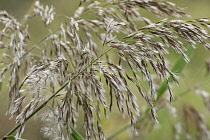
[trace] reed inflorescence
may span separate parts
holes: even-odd
[[[28,25],[24,26],[6,11],[0,11],[0,23],[2,26],[0,33],[0,48],[6,50],[7,53],[2,54],[1,63],[3,67],[0,72],[0,81],[6,78],[5,73],[10,73],[8,78],[9,96],[9,105],[8,112],[11,116],[16,118],[17,126],[7,135],[10,135],[17,130],[16,137],[20,137],[23,132],[27,121],[41,109],[45,108],[45,112],[40,114],[42,121],[46,123],[41,130],[46,138],[55,140],[60,139],[69,139],[72,131],[72,127],[76,127],[78,116],[83,115],[86,139],[96,139],[105,140],[101,122],[102,115],[108,118],[114,104],[123,116],[129,116],[132,130],[136,134],[136,122],[141,113],[140,111],[137,97],[130,85],[132,83],[149,106],[153,119],[157,122],[155,105],[154,103],[157,99],[157,90],[154,78],[166,81],[171,103],[173,99],[173,95],[170,83],[170,77],[178,84],[177,76],[169,68],[165,55],[169,53],[168,48],[171,48],[179,54],[176,55],[182,55],[185,61],[189,63],[189,59],[186,53],[187,48],[182,42],[188,42],[193,48],[197,43],[203,45],[206,49],[210,50],[210,44],[207,42],[210,38],[205,28],[210,26],[209,18],[203,18],[186,21],[177,19],[182,16],[190,16],[184,12],[182,8],[178,7],[173,3],[164,1],[142,0],[100,0],[96,1],[90,0],[81,0],[78,8],[71,17],[66,16],[66,21],[60,25],[59,29],[54,32],[49,30],[49,35],[38,43],[31,47],[27,44],[33,39],[28,31]],[[57,19],[54,6],[44,6],[36,0],[32,14],[25,16],[27,21],[39,16],[44,23],[45,27],[49,29],[49,25]],[[142,8],[152,14],[162,18],[169,16],[175,17],[172,21],[165,18],[157,22],[152,21],[152,19],[143,16],[140,11]],[[149,88],[149,92],[145,91],[141,84],[142,81],[146,81]],[[187,113],[196,111],[187,106],[183,112]],[[82,110],[82,115],[79,110]]]

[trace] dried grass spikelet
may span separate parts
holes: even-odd
[[[199,43],[209,49],[209,44],[205,41],[209,39],[208,33],[200,26],[209,26],[209,18],[196,19],[192,21],[172,20],[162,20],[156,23],[152,23],[149,19],[140,15],[139,9],[142,8],[158,16],[163,15],[177,16],[187,15],[179,8],[175,4],[167,2],[141,1],[137,0],[127,1],[97,1],[88,0],[80,2],[80,6],[72,17],[67,17],[67,21],[61,25],[58,34],[52,34],[43,41],[44,43],[39,46],[39,53],[27,52],[25,51],[26,41],[28,38],[27,29],[21,29],[21,25],[12,17],[4,11],[0,11],[0,22],[3,23],[4,27],[0,35],[0,48],[13,48],[13,58],[12,63],[4,67],[0,73],[0,80],[7,70],[11,69],[11,74],[9,78],[10,98],[10,112],[21,126],[17,134],[18,137],[23,133],[26,119],[40,104],[48,99],[49,95],[54,94],[58,85],[62,86],[67,83],[60,93],[54,96],[53,101],[48,103],[49,111],[44,115],[43,119],[46,123],[42,131],[47,138],[52,139],[68,139],[70,133],[63,123],[76,127],[76,121],[81,109],[83,112],[84,121],[84,126],[86,134],[86,139],[105,139],[101,123],[101,115],[107,116],[107,111],[112,111],[112,107],[116,100],[116,105],[123,117],[128,115],[134,132],[137,118],[140,114],[137,98],[128,83],[130,81],[136,86],[140,94],[150,107],[153,118],[157,122],[155,107],[152,102],[157,96],[153,74],[155,74],[162,80],[166,80],[170,94],[170,100],[174,99],[173,98],[169,80],[170,75],[178,85],[177,76],[168,69],[164,55],[169,53],[167,49],[171,47],[187,61],[189,61],[185,53],[186,49],[182,42],[177,39],[182,39],[188,42],[192,45]],[[54,19],[55,12],[53,7],[45,6],[41,6],[38,0],[35,4],[34,15],[40,15],[46,26],[49,25]],[[106,60],[102,57],[112,49],[115,49],[119,58],[119,64],[111,60],[107,54]],[[23,57],[27,53],[28,57],[29,65],[24,76],[20,76],[21,61],[27,60]],[[141,80],[146,80],[149,86],[149,93],[145,92],[140,84]],[[140,28],[135,23],[140,21],[147,23]],[[125,65],[131,69],[131,73],[125,70]],[[52,130],[57,132],[52,135],[48,135]],[[86,13],[94,15],[93,17],[85,16]],[[106,85],[109,89],[109,95],[105,90]],[[104,52],[107,47],[109,51]],[[25,100],[29,97],[30,101]],[[137,72],[141,72],[140,76]]]
[[[46,26],[50,24],[54,19],[55,13],[54,8],[53,6],[49,7],[48,5],[44,6],[40,4],[40,1],[36,1],[35,4],[35,8],[33,9],[33,13],[30,15],[26,15],[27,18],[30,18],[34,16],[40,16],[42,20],[45,24]]]
[[[204,116],[198,112],[197,111],[194,107],[190,106],[186,106],[188,105],[184,106],[183,111],[185,125],[184,127],[184,131],[186,134],[190,134],[190,129],[188,128],[192,127],[192,122],[195,125],[196,131],[197,132],[195,136],[196,139],[209,139],[210,137],[210,131],[204,119]]]
[[[12,112],[14,108],[14,104],[15,100],[22,96],[21,95],[21,93],[19,93],[19,86],[20,82],[19,77],[19,71],[21,64],[20,58],[24,55],[27,41],[29,38],[27,31],[27,28],[23,29],[22,29],[20,24],[15,18],[10,15],[5,11],[0,11],[0,22],[3,26],[3,27],[0,33],[0,42],[2,42],[2,45],[5,50],[10,50],[12,51],[11,55],[13,56],[8,58],[11,60],[13,62],[9,64],[3,68],[0,72],[0,81],[1,81],[6,71],[7,72],[10,68],[11,70],[9,78],[9,94],[10,98],[9,105],[9,110],[10,114]],[[4,63],[5,66],[8,63]],[[3,58],[6,60],[7,58]],[[16,110],[19,111],[19,110],[20,109]]]
[[[58,113],[59,113],[57,109],[52,110],[54,111],[51,110],[47,112],[41,114],[41,118],[44,123],[42,129],[41,127],[41,131],[46,138],[52,140],[65,140],[64,134],[59,132],[63,132],[65,130],[62,130],[64,126],[65,123],[61,118],[57,118],[59,117]],[[67,138],[69,139],[68,136]],[[59,123],[58,121],[59,119]]]
[[[173,127],[173,136],[175,140],[179,140],[183,138],[188,139],[209,139],[210,135],[210,131],[208,127],[204,117],[203,114],[199,113],[193,106],[188,105],[184,105],[183,108],[183,120],[177,120],[176,124]],[[195,129],[196,131],[196,133],[193,133],[192,130]]]

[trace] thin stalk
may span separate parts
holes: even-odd
[[[25,15],[30,15],[32,13],[35,6],[35,1],[37,0],[33,0],[33,2],[31,4],[30,8],[28,10]],[[28,20],[26,20],[25,16],[23,16],[20,21],[21,27],[22,28],[24,28]],[[5,50],[1,53],[5,53],[6,51],[6,49],[3,49]],[[1,55],[0,60],[1,60],[3,55]]]
[[[131,127],[131,124],[128,124],[124,126],[108,137],[106,140],[110,140],[117,136],[126,130]],[[142,120],[143,122],[143,120],[145,117],[146,116],[142,117],[141,118],[137,120],[136,124],[140,123]]]
[[[25,56],[39,45],[45,41],[48,37],[58,31],[60,29],[57,29],[57,30],[53,32],[44,38],[40,41],[34,45],[28,50],[20,57],[20,60],[25,57]],[[35,1],[37,0],[33,0],[33,1],[30,7],[26,13],[25,15],[31,15],[31,13],[32,13],[35,6]],[[26,25],[28,20],[25,20],[27,19],[23,16],[20,22],[21,26],[21,28],[24,28]],[[0,81],[0,92],[2,88],[2,81]],[[5,48],[2,53],[4,54],[7,50]],[[11,64],[12,66],[12,63],[9,64],[5,67],[10,67]],[[3,55],[1,55],[0,57],[0,61],[2,59]]]
[[[128,124],[124,126],[115,132],[106,139],[107,140],[112,140],[112,139],[120,134],[129,128],[130,128],[130,126],[132,125]],[[186,90],[175,97],[173,101],[175,102],[176,101],[181,97],[185,95],[191,91],[191,89],[188,89]],[[137,124],[143,121],[146,116],[148,115],[149,111],[150,110],[146,109],[143,117],[139,118],[136,122],[136,124]],[[157,111],[157,112],[161,110],[160,109],[158,110]]]
[[[30,15],[32,13],[35,6],[35,1],[37,0],[33,0],[33,1],[30,7],[26,13],[25,15]],[[23,16],[20,22],[22,28],[24,28],[27,22],[26,18]],[[2,85],[2,81],[0,81],[0,90],[1,92]],[[6,49],[4,49],[2,53],[3,54],[8,50]],[[0,58],[1,61],[3,56],[3,55],[1,55]]]
[[[40,41],[34,45],[26,52],[20,57],[20,60],[23,58],[30,52],[34,49],[41,44],[50,36],[60,30],[58,29],[56,30],[55,31],[51,33]],[[5,67],[10,67],[8,66],[14,64],[12,63],[9,64]]]
[[[181,74],[180,73],[182,72],[186,65],[186,62],[182,56],[179,60],[178,58],[178,60],[173,67],[171,71],[174,72]],[[163,94],[164,94],[168,87],[166,81],[162,82],[162,83],[160,87],[157,91],[157,99],[154,101],[156,102],[160,99]],[[115,132],[110,136],[106,139],[108,140],[111,140],[112,139],[129,128],[130,126],[130,124],[128,124],[126,125]],[[194,48],[190,47],[188,50],[188,57],[191,58],[192,58],[194,50],[195,50]],[[145,117],[150,111],[150,107],[147,107],[147,108],[144,113]],[[142,121],[143,119],[142,117],[138,119],[136,123],[138,123]],[[173,80],[171,76],[169,79],[170,84],[172,81],[173,83]],[[184,92],[185,93],[186,91],[187,93],[189,89]]]
[[[52,99],[62,90],[70,83],[70,81],[74,80],[76,78],[88,68],[91,66],[103,56],[111,50],[114,48],[110,48],[108,49],[98,57],[85,67],[84,69],[74,76],[68,81],[59,89],[52,95],[43,103],[33,112],[27,117],[26,118],[25,122],[26,122],[33,116],[43,108],[47,105],[48,102]],[[12,134],[21,126],[21,123],[20,123],[15,127],[8,133],[4,136],[4,139],[7,135],[8,136]]]
[[[30,7],[26,13],[25,15],[31,15],[35,6],[35,1],[37,0],[33,0],[33,1]],[[25,27],[26,24],[28,20],[27,21],[24,15],[21,20],[21,22],[20,22],[22,27]]]
[[[51,33],[40,41],[34,45],[25,53],[19,58],[21,59],[25,57],[25,56],[39,45],[42,43],[49,37],[53,34],[57,32],[58,31],[60,30],[58,29],[56,30],[55,31]]]
[[[118,130],[107,138],[106,140],[110,140],[123,132],[128,129],[131,125],[129,124],[130,125],[126,125]]]

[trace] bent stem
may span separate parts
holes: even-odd
[[[88,68],[91,66],[103,56],[111,50],[114,48],[110,48],[108,49],[98,57],[89,64],[82,70],[79,73],[74,76],[68,81],[59,89],[52,95],[43,103],[33,112],[27,117],[26,118],[25,122],[26,122],[33,116],[43,108],[47,105],[48,102],[52,99],[62,90],[73,80],[76,78]],[[15,127],[8,133],[4,136],[4,139],[7,135],[8,136],[14,133],[22,124],[20,123]]]

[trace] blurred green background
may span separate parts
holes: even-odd
[[[207,74],[205,61],[210,57],[210,53],[201,45],[197,45],[196,50],[190,62],[180,76],[179,80],[180,86],[173,84],[173,91],[175,96],[183,92],[188,89],[190,89],[201,83],[206,83],[199,88],[207,90],[205,91],[210,91],[210,82],[208,74]],[[167,109],[162,109],[158,114],[158,119],[160,124],[156,125],[153,131],[146,131],[140,129],[139,137],[133,138],[130,135],[130,130],[128,130],[118,136],[113,140],[141,139],[142,140],[154,140],[158,139],[163,140],[168,140],[172,139],[172,131],[171,126],[174,125],[174,121],[175,121]],[[49,28],[57,29],[61,23],[65,20],[64,15],[71,16],[73,12],[77,9],[79,0],[42,0],[41,3],[43,4],[54,5],[57,16],[56,19],[57,22],[53,23]],[[192,15],[191,19],[205,17],[210,17],[210,0],[169,0],[172,2],[176,3],[177,5],[186,9],[186,12]],[[185,104],[190,104],[202,113],[206,118],[207,123],[210,125],[210,114],[204,106],[202,99],[200,96],[191,91],[184,96],[173,103],[173,104],[177,109],[177,113],[178,117],[182,115],[182,106]],[[33,0],[0,0],[0,10],[5,10],[12,15],[19,21],[21,21],[33,2]],[[9,120],[10,116],[6,114],[8,106],[8,89],[4,83],[3,88],[0,92],[0,138],[4,135],[15,125],[14,120]],[[110,115],[110,119],[106,120],[103,120],[103,126],[106,136],[110,135],[118,129],[122,127],[129,122],[125,119],[121,118],[117,110]],[[49,32],[45,27],[41,21],[36,19],[31,20],[29,24],[29,32],[33,40],[30,41],[31,46],[32,45],[42,39]],[[32,119],[27,123],[23,138],[30,140],[44,140],[40,132],[41,123],[36,119]],[[172,65],[176,62],[178,58],[176,54],[172,50],[171,54],[166,56]],[[84,133],[81,127],[79,125],[78,131]]]

